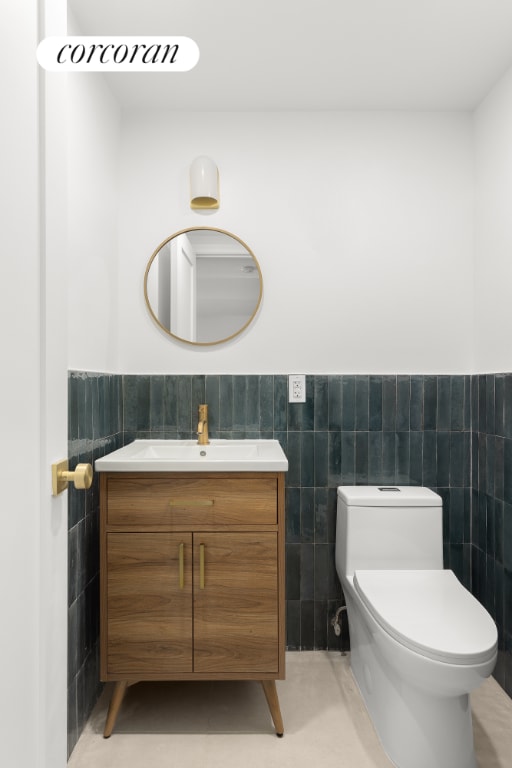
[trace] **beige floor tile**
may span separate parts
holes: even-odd
[[[349,657],[330,652],[287,653],[287,679],[277,683],[285,730],[284,738],[276,738],[261,686],[257,683],[239,682],[140,683],[128,690],[112,738],[104,740],[102,733],[110,691],[108,686],[96,707],[69,761],[69,768],[200,768],[299,768],[318,764],[325,768],[390,768],[391,764],[381,748],[349,668]],[[509,768],[512,751],[512,702],[495,681],[490,678],[472,696],[476,751],[480,768]]]
[[[475,748],[478,762],[482,768],[507,768],[512,765],[512,701],[494,679],[490,678],[471,695]]]

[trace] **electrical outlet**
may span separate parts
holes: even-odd
[[[304,374],[294,374],[289,376],[289,403],[293,402],[298,403],[306,401],[306,378]]]

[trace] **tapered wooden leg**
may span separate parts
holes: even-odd
[[[273,680],[266,680],[261,681],[263,689],[267,702],[274,724],[277,736],[282,737],[284,732],[284,728],[275,681]]]
[[[126,690],[129,684],[129,681],[116,681],[113,693],[110,702],[104,729],[104,738],[107,738],[111,736]]]

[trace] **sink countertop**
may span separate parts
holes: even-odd
[[[183,471],[187,472],[274,471],[288,471],[288,461],[278,441],[271,439],[257,439],[235,440],[213,439],[206,445],[199,445],[196,440],[167,440],[151,439],[147,440],[137,440],[95,461],[95,471],[122,472],[142,472]]]

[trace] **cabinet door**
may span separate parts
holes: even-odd
[[[278,577],[277,532],[250,533],[220,533],[194,534],[194,671],[200,673],[278,673]]]
[[[190,533],[108,533],[107,538],[107,671],[110,676],[117,675],[122,678],[161,679],[174,672],[192,672],[192,541]]]

